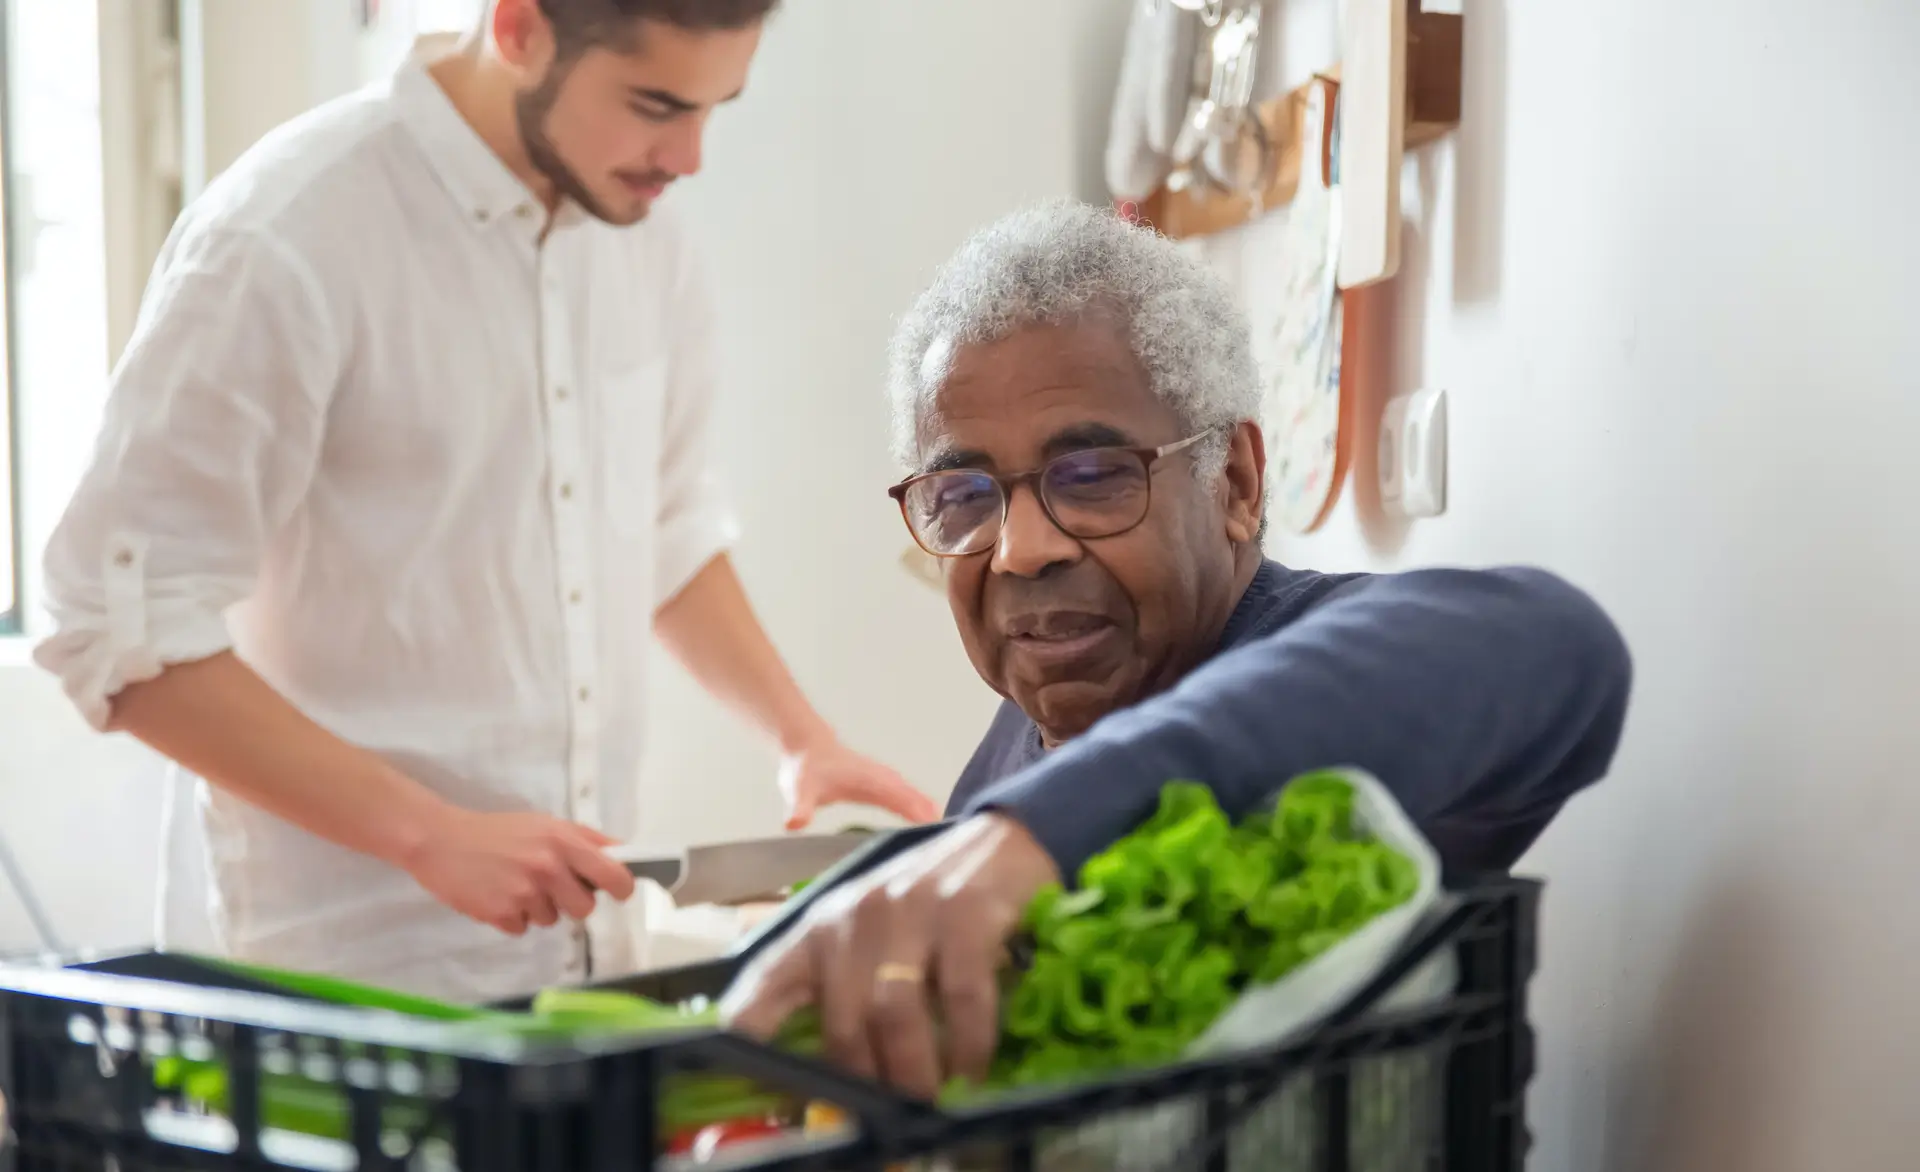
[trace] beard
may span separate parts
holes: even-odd
[[[573,63],[557,59],[536,87],[516,96],[515,107],[517,129],[530,164],[538,174],[552,184],[557,194],[577,204],[590,215],[603,222],[623,226],[631,221],[615,217],[589,189],[579,175],[563,159],[548,130],[551,113]]]

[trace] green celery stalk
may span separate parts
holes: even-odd
[[[528,1014],[455,1005],[338,978],[208,957],[196,957],[201,963],[325,1002],[443,1021],[475,1023],[485,1028],[568,1036],[599,1031],[636,1032],[718,1028],[718,1007],[692,1013],[635,995],[613,991],[558,988],[541,991]],[[670,1135],[720,1122],[771,1115],[791,1105],[791,1097],[764,1090],[751,1080],[731,1075],[699,1073],[672,1076],[661,1089],[660,1116],[662,1129]],[[350,1108],[344,1087],[287,1074],[263,1074],[260,1079],[260,1119],[264,1127],[344,1141],[350,1128]],[[188,1101],[224,1115],[230,1111],[228,1072],[224,1063],[194,1061],[175,1056],[156,1063],[155,1084],[159,1089],[177,1091]],[[428,1119],[429,1105],[419,1098],[388,1099],[383,1112],[384,1128],[415,1131]],[[818,1049],[817,1020],[802,1014],[782,1035],[798,1049]]]
[[[361,1008],[385,1010],[414,1017],[443,1021],[499,1021],[504,1024],[520,1019],[525,1015],[443,1002],[323,974],[310,973],[193,954],[192,959],[199,963],[322,1001]]]

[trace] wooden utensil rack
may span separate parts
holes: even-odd
[[[1317,143],[1303,142],[1302,119],[1311,86],[1337,86],[1339,111],[1339,178],[1343,191],[1340,287],[1347,290],[1386,280],[1398,270],[1400,229],[1399,178],[1403,153],[1436,140],[1458,124],[1461,114],[1463,21],[1459,14],[1425,12],[1419,0],[1348,0],[1341,38],[1343,60],[1304,85],[1258,104],[1255,112],[1272,148],[1265,183],[1252,197],[1196,185],[1175,191],[1164,185],[1137,207],[1137,216],[1172,238],[1190,238],[1228,230],[1294,199],[1306,150],[1319,150],[1329,159],[1336,148],[1330,136]]]

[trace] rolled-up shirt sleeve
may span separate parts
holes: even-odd
[[[665,396],[660,453],[655,585],[656,605],[664,605],[709,561],[730,549],[739,536],[739,524],[728,497],[718,458],[717,402],[724,382],[716,308],[711,288],[697,258],[685,246],[680,248],[674,284],[672,353]]]
[[[266,545],[304,497],[321,449],[326,408],[342,366],[340,337],[315,271],[282,241],[262,230],[179,229],[155,271],[133,338],[116,371],[93,459],[49,542],[45,560],[45,599],[55,627],[34,653],[38,664],[59,676],[68,695],[94,727],[107,727],[112,698],[126,686],[154,678],[168,665],[202,659],[232,647],[225,612],[251,592]]]

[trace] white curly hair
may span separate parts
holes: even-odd
[[[1211,433],[1193,464],[1203,480],[1217,475],[1223,466],[1234,425],[1258,418],[1261,398],[1248,321],[1225,281],[1202,261],[1152,230],[1132,225],[1108,209],[1062,199],[1015,212],[977,232],[949,259],[897,326],[889,352],[894,456],[910,468],[917,460],[920,422],[949,373],[952,356],[960,346],[1000,339],[1032,324],[1065,322],[1091,310],[1116,314],[1154,393],[1174,410],[1190,434]]]

